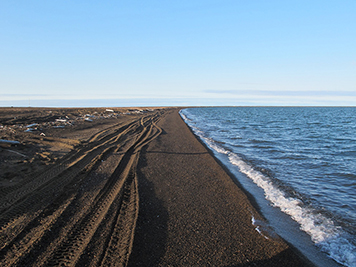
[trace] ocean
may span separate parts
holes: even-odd
[[[192,130],[230,171],[246,191],[254,197],[259,208],[272,229],[295,247],[308,258],[319,266],[356,266],[356,107],[208,107],[206,108],[190,108],[181,110],[181,116]],[[251,223],[256,224],[256,230],[260,231],[263,225],[257,225],[253,219]]]

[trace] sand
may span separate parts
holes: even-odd
[[[310,266],[306,260],[267,227],[263,219],[244,192],[204,146],[192,133],[180,117],[177,108],[86,109],[12,108],[0,108],[0,230],[0,266],[7,266],[187,266]]]

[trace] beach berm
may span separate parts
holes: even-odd
[[[0,187],[0,266],[219,266],[305,266],[310,265],[299,254],[275,234],[258,227],[254,222],[263,220],[246,195],[207,149],[193,134],[180,117],[177,108],[86,109],[14,108],[1,108],[0,114],[1,164]]]

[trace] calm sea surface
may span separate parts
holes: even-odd
[[[356,108],[337,107],[220,107],[218,108],[189,108],[181,111],[181,116],[192,129],[214,152],[218,157],[236,176],[242,185],[255,196],[262,211],[275,230],[304,253],[314,254],[313,249],[344,266],[356,266]],[[284,224],[298,229],[286,229],[289,234],[283,234],[283,217],[294,222]],[[267,209],[278,209],[281,214],[276,221],[276,212]],[[301,236],[297,242],[296,235]]]

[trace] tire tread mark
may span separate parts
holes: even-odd
[[[26,190],[17,192],[17,200],[10,204],[4,213],[0,214],[0,240],[7,228],[11,231],[13,238],[8,237],[4,239],[3,246],[0,246],[0,257],[5,254],[4,261],[15,263],[22,259],[25,263],[27,253],[37,244],[41,245],[41,240],[51,226],[56,223],[63,212],[71,201],[58,205],[62,208],[61,212],[55,210],[45,218],[45,223],[41,226],[42,230],[36,235],[33,234],[36,229],[32,224],[42,216],[40,210],[26,221],[26,219],[18,226],[17,233],[9,229],[10,225],[20,219],[17,214],[25,212],[29,204],[40,200],[43,195],[49,195],[55,190],[61,191],[66,186],[80,181],[79,176],[83,180],[95,167],[100,165],[100,159],[115,152],[119,151],[123,143],[130,144],[128,148],[122,151],[123,155],[112,175],[85,211],[78,214],[67,230],[61,232],[61,237],[51,247],[53,252],[38,257],[41,261],[33,261],[33,266],[52,265],[74,266],[92,238],[98,227],[103,221],[110,207],[115,208],[113,204],[118,207],[113,223],[110,237],[104,250],[101,263],[120,266],[126,266],[131,250],[138,212],[138,197],[136,170],[141,148],[158,136],[163,131],[156,124],[161,118],[162,111],[130,121],[124,125],[117,125],[101,131],[90,138],[88,144],[78,148],[78,152],[71,152],[64,157],[57,168],[48,171],[37,177],[37,181],[28,186]],[[20,256],[12,256],[10,247],[17,245],[22,252]],[[121,237],[122,242],[119,242],[122,248],[118,248],[118,241]]]

